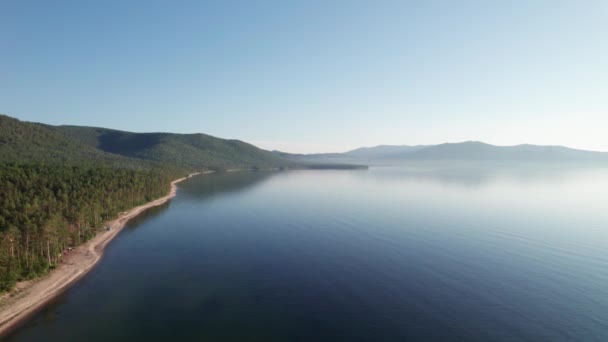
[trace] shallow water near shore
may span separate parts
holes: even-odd
[[[548,166],[438,165],[422,164],[411,166],[332,171],[235,172],[201,175],[180,183],[177,196],[167,204],[150,210],[130,221],[124,231],[108,246],[103,260],[88,275],[8,337],[9,341],[84,341],[171,340],[238,341],[319,341],[494,340],[563,340],[608,341],[608,168]]]

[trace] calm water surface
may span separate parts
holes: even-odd
[[[547,167],[529,168],[475,166],[455,167],[421,165],[353,171],[240,172],[199,176],[181,184],[176,199],[133,220],[109,247],[103,261],[86,277],[8,338],[12,341],[116,341],[139,340],[254,341],[400,341],[409,340],[608,341],[608,169]]]

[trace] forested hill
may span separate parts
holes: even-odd
[[[262,150],[250,144],[237,140],[222,139],[203,134],[142,133],[134,133],[103,128],[72,126],[49,126],[62,134],[105,152],[132,158],[155,161],[175,165],[181,165],[188,168],[198,168],[202,167],[223,169],[228,168],[262,168],[288,166],[295,166],[295,162],[289,162],[278,157],[268,151]]]
[[[0,163],[12,162],[22,164],[27,163],[73,165],[81,165],[95,163],[102,163],[107,166],[118,165],[125,167],[132,167],[142,163],[117,155],[113,155],[84,144],[61,133],[48,126],[20,121],[4,115],[0,115]]]
[[[26,162],[59,163],[75,165],[92,162],[121,167],[148,167],[160,166],[178,168],[186,170],[242,168],[263,168],[297,166],[295,162],[282,159],[269,152],[242,141],[222,139],[203,134],[139,133],[134,133],[102,128],[71,126],[54,126],[20,121],[4,115],[0,115],[0,162]]]
[[[60,263],[67,248],[76,246],[94,236],[106,221],[116,217],[120,212],[164,195],[168,192],[171,180],[191,172],[207,169],[284,167],[295,166],[296,162],[288,162],[270,153],[240,141],[220,139],[201,134],[184,135],[163,133],[132,133],[100,128],[65,126],[60,127],[20,121],[0,114],[0,292],[11,289],[17,281],[36,277],[45,273]]]

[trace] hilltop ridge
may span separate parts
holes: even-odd
[[[268,168],[298,166],[296,162],[280,158],[269,152],[242,141],[222,139],[203,134],[145,133],[136,133],[96,127],[68,126],[56,126],[22,121],[5,115],[0,115],[0,162],[35,163],[57,163],[75,165],[98,163],[114,167],[147,168],[159,166],[168,166],[190,170],[240,168]]]
[[[608,162],[608,153],[581,150],[560,146],[549,146],[526,144],[510,146],[497,146],[478,141],[467,141],[456,143],[446,143],[435,145],[381,145],[373,147],[364,147],[341,153],[313,154],[292,154],[275,151],[278,156],[295,161],[306,163],[320,162],[382,164],[388,164],[418,161],[499,161],[524,162]]]

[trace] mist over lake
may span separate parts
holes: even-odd
[[[328,170],[235,172],[201,175],[180,183],[177,195],[171,202],[133,219],[106,251],[104,258],[93,271],[9,337],[8,341],[79,341],[85,336],[88,341],[171,340],[246,341],[310,341],[499,340],[604,341],[608,339],[608,167],[567,167],[555,164],[521,166],[483,163],[411,163],[406,166],[374,167],[367,170]]]

